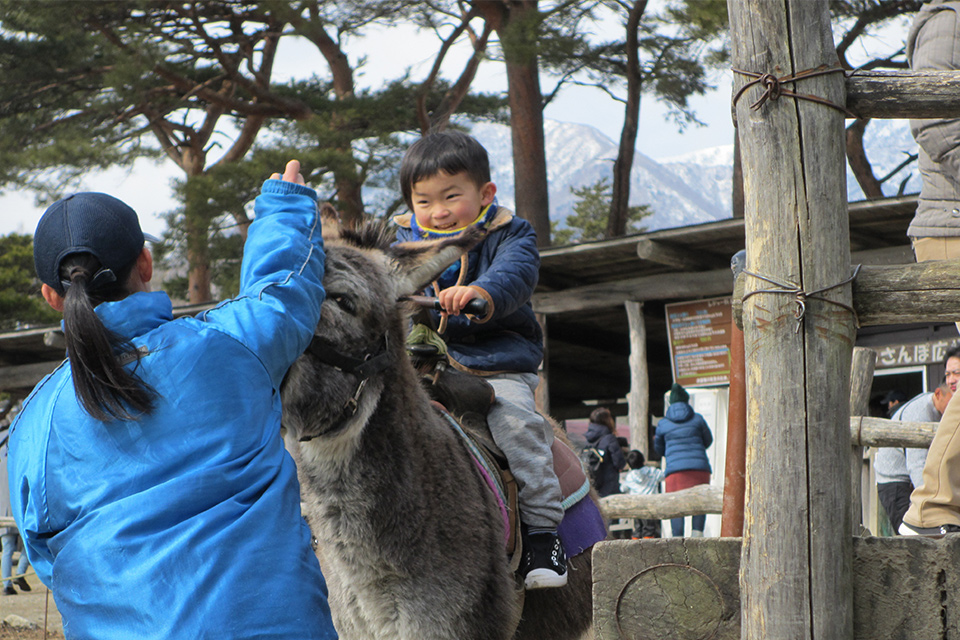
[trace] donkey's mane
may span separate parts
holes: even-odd
[[[386,250],[396,239],[396,228],[388,218],[365,218],[356,229],[345,228],[341,229],[341,240],[346,244],[359,248]]]

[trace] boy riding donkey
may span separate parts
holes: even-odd
[[[561,587],[567,583],[567,558],[556,530],[564,516],[561,487],[553,467],[552,445],[553,433],[550,423],[535,410],[534,391],[538,384],[537,371],[543,356],[543,336],[530,302],[538,277],[540,258],[532,225],[495,203],[496,187],[491,180],[487,152],[474,138],[460,132],[448,131],[425,136],[408,148],[400,168],[401,191],[411,213],[395,216],[398,241],[420,241],[448,237],[476,225],[488,231],[484,241],[440,276],[432,289],[444,311],[440,323],[452,367],[485,378],[497,395],[487,417],[494,441],[503,452],[518,485],[524,551],[519,569],[526,589]],[[466,303],[478,297],[487,302],[487,311],[479,318],[464,311]]]

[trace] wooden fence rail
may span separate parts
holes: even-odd
[[[702,485],[689,489],[668,494],[641,495],[619,494],[601,498],[601,508],[607,518],[637,518],[664,519],[703,514],[718,514],[722,512],[723,487],[711,485]],[[852,416],[850,420],[851,444],[855,447],[900,447],[925,448],[929,446],[936,431],[938,422],[909,422],[862,416]]]
[[[640,495],[623,494],[608,496],[600,500],[603,512],[607,518],[643,518],[664,520],[679,517],[704,514],[721,514],[724,488],[712,485],[703,485],[668,494]],[[908,422],[853,415],[850,419],[851,441],[852,446],[925,448],[930,445],[938,423],[932,422]],[[13,518],[0,517],[0,528],[16,526]]]

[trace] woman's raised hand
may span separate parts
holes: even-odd
[[[287,164],[284,172],[282,176],[279,173],[275,173],[270,176],[271,179],[282,179],[283,181],[294,182],[298,184],[305,185],[305,181],[300,171],[300,162],[297,160],[290,160]]]

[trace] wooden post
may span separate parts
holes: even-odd
[[[851,416],[860,416],[867,415],[869,410],[869,402],[877,354],[874,350],[861,347],[855,347],[852,354],[850,396],[849,407]],[[854,534],[859,534],[863,519],[862,504],[863,447],[852,443],[851,454],[851,520]]]
[[[646,329],[643,314],[643,303],[631,301],[624,302],[628,320],[630,346],[629,365],[631,376],[631,383],[627,398],[631,447],[641,451],[645,459],[649,458],[649,425],[650,421],[649,400],[649,378],[647,364],[646,341]]]
[[[746,395],[743,332],[731,321],[731,367],[724,475],[723,503],[720,536],[725,537],[739,537],[743,535],[744,498],[746,475],[745,465],[746,445]]]
[[[841,285],[851,274],[844,155],[844,114],[823,104],[782,95],[751,108],[765,91],[762,83],[746,91],[735,106],[744,175],[747,297],[743,304],[745,357],[747,364],[747,487],[740,581],[742,638],[753,640],[829,640],[853,638],[852,555],[849,466],[849,374],[855,333],[852,313],[842,305],[851,305],[851,285]],[[728,0],[734,69],[780,77],[816,70],[835,71],[783,84],[782,88],[844,106],[844,82],[833,41],[827,0]],[[821,297],[806,300],[802,309],[794,293],[753,293],[791,287]],[[735,73],[735,91],[754,78]]]

